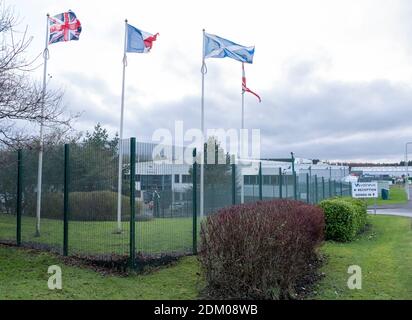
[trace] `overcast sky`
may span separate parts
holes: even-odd
[[[398,161],[402,159],[405,141],[412,141],[412,22],[412,3],[408,0],[275,0],[233,1],[211,0],[207,1],[177,0],[123,1],[6,0],[20,16],[22,30],[27,24],[34,39],[29,54],[35,56],[44,49],[46,13],[53,15],[72,9],[81,22],[83,29],[79,42],[51,44],[48,72],[53,76],[49,84],[64,88],[67,107],[71,112],[84,112],[75,126],[79,130],[91,130],[98,121],[112,133],[119,129],[124,24],[124,18],[128,18],[130,24],[150,33],[161,33],[150,54],[128,54],[125,120],[125,136],[150,137],[156,128],[167,128],[173,130],[175,120],[184,120],[185,129],[200,127],[200,106],[202,38],[202,29],[247,46],[256,45],[254,65],[246,65],[247,85],[263,97],[260,105],[252,95],[246,95],[246,128],[261,129],[263,157],[285,157],[292,151],[302,157],[341,160]],[[241,66],[238,61],[227,59],[207,59],[205,128],[239,128],[241,104]],[[41,80],[42,71],[38,70],[34,77]]]

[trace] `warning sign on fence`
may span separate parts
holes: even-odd
[[[378,198],[378,183],[376,182],[365,182],[361,183],[353,183],[352,186],[352,197],[355,198]]]

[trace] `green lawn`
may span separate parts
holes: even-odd
[[[410,218],[387,216],[369,216],[369,220],[372,225],[371,229],[359,237],[356,241],[349,243],[339,243],[327,242],[322,249],[322,252],[329,256],[328,262],[321,270],[327,275],[320,283],[317,289],[318,294],[313,298],[318,299],[412,299],[412,226]],[[361,290],[350,290],[347,286],[348,277],[347,270],[350,265],[359,265],[362,269],[363,282]]]
[[[198,275],[196,275],[197,269],[196,258],[192,257],[184,258],[174,265],[159,270],[147,275],[131,275],[127,276],[103,275],[89,269],[64,265],[60,259],[48,253],[31,252],[27,250],[0,246],[0,300],[11,299],[153,299],[196,299],[201,283]],[[49,290],[47,285],[48,275],[47,270],[50,265],[59,265],[62,269],[62,282],[63,290]]]
[[[195,257],[184,258],[175,264],[146,275],[112,276],[103,276],[89,269],[64,265],[59,258],[49,253],[42,253],[0,246],[0,299],[196,299],[202,283],[198,275],[199,267]],[[412,299],[412,222],[410,218],[387,216],[369,216],[370,229],[353,242],[349,243],[326,242],[321,251],[328,256],[328,263],[321,267],[326,276],[315,286],[316,294],[310,295],[308,299]],[[63,270],[63,291],[50,291],[47,287],[47,267],[54,264],[60,265]],[[361,290],[348,290],[347,285],[347,268],[352,265],[359,265],[362,269],[363,281]]]
[[[167,253],[176,252],[190,252],[192,248],[192,218],[159,218],[149,221],[136,222],[136,250],[149,254]],[[123,222],[123,233],[119,234],[115,233],[117,222],[83,222],[73,221],[69,223],[69,253],[96,254],[127,254],[129,251],[129,222]],[[63,240],[63,223],[61,220],[41,219],[41,237],[35,237],[35,219],[31,217],[22,217],[22,242],[33,242],[55,246],[61,249]],[[16,240],[16,221],[15,216],[0,214],[0,240]]]
[[[391,186],[390,189],[389,194],[389,198],[388,200],[384,200],[381,198],[381,194],[380,194],[378,199],[377,200],[377,204],[380,205],[404,204],[408,202],[406,193],[404,187],[398,186]],[[373,199],[367,199],[368,205],[372,205],[371,206],[375,204],[375,200]]]

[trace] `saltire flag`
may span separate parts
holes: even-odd
[[[134,27],[127,23],[127,47],[126,51],[134,53],[148,53],[152,49],[153,43],[156,40],[159,33],[153,34],[140,30]]]
[[[54,16],[49,18],[49,32],[50,30],[49,39],[49,44],[55,43],[63,41],[79,40],[80,32],[81,34],[82,29],[80,21],[76,17],[75,13],[70,10],[69,11]]]
[[[242,91],[243,93],[246,92],[250,93],[257,97],[260,103],[261,103],[261,99],[260,96],[248,88],[246,84],[246,78],[245,74],[244,63],[242,63]]]
[[[253,58],[255,47],[253,46],[248,47],[240,45],[226,39],[211,34],[205,33],[204,36],[204,58],[223,58],[228,57],[244,63],[253,63]]]

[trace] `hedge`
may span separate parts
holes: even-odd
[[[214,215],[209,216],[201,225],[200,244],[198,258],[206,283],[204,294],[207,298],[222,299],[288,299],[296,297],[298,284],[302,284],[316,269],[317,249],[323,241],[324,217],[322,210],[318,207],[291,200],[274,200],[270,201],[239,205],[221,209]]]
[[[69,194],[70,221],[116,221],[117,217],[117,193],[109,191],[94,191],[92,192],[73,192]],[[42,195],[42,210],[41,215],[43,218],[56,219],[63,219],[63,194],[60,192],[49,192]],[[35,194],[33,196],[24,198],[24,215],[31,216],[35,216],[36,208],[36,199]],[[122,220],[127,222],[130,218],[130,206],[129,197],[122,196]],[[140,204],[136,202],[136,216],[137,220],[146,220],[150,217],[139,215]]]
[[[363,230],[367,221],[367,205],[362,200],[349,198],[336,198],[322,201],[319,205],[323,210],[325,215],[325,224],[326,222],[325,234],[326,240],[332,240],[342,242],[353,241],[357,234]]]

